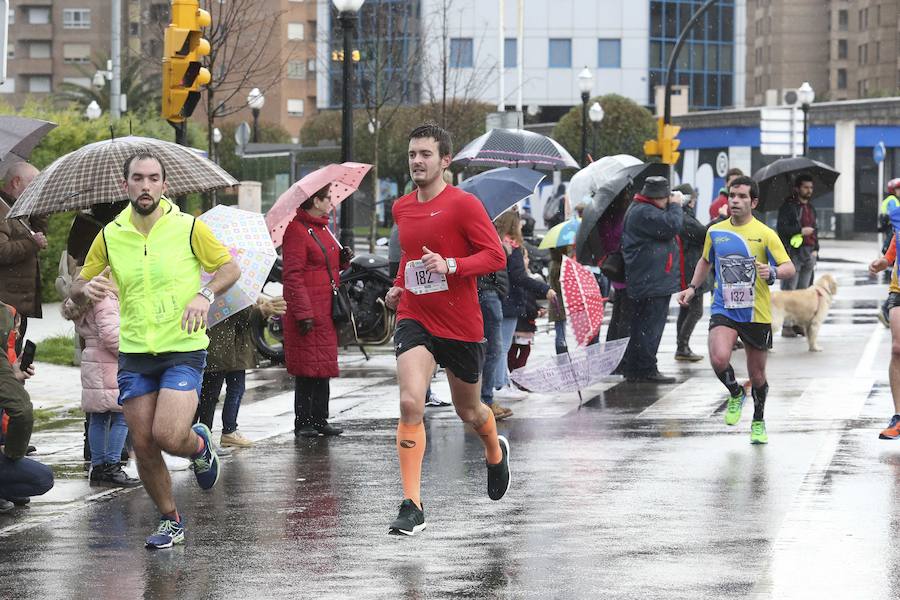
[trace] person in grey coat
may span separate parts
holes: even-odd
[[[677,238],[683,227],[683,212],[681,194],[670,196],[669,184],[665,178],[653,176],[646,179],[641,193],[637,194],[625,217],[622,245],[628,294],[633,304],[630,340],[623,359],[622,371],[628,382],[675,383],[675,378],[662,375],[658,370],[656,356],[665,325],[671,295],[679,290],[681,278],[681,254]]]

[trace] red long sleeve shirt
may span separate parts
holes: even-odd
[[[396,320],[412,319],[420,323],[432,336],[470,342],[479,342],[484,338],[483,323],[477,292],[477,277],[505,268],[506,256],[497,233],[481,202],[474,196],[450,185],[429,202],[419,202],[416,190],[396,201],[392,209],[394,221],[398,226],[401,251],[401,259],[394,285],[403,288],[406,261],[422,259],[424,246],[445,258],[455,258],[457,262],[457,273],[447,276],[448,290],[427,294],[417,295],[404,290],[399,302]]]

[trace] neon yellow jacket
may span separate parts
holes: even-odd
[[[119,288],[120,306],[120,353],[154,353],[201,351],[209,346],[205,328],[190,334],[180,327],[184,309],[200,289],[200,262],[192,250],[191,237],[195,222],[193,217],[183,213],[173,204],[166,202],[165,211],[145,238],[131,223],[131,205],[104,228],[102,234],[105,242],[107,259]]]

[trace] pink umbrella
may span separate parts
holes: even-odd
[[[276,248],[281,245],[285,229],[294,217],[299,206],[311,196],[331,183],[330,196],[335,206],[355,192],[372,165],[363,163],[346,162],[342,164],[330,164],[307,175],[295,183],[283,193],[267,213],[265,219],[273,242]]]
[[[604,311],[604,300],[595,277],[586,267],[569,258],[564,256],[562,261],[560,279],[563,298],[568,320],[571,324],[578,345],[583,346],[588,344],[599,332],[602,323]]]

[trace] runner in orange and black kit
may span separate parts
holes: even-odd
[[[889,380],[895,411],[887,427],[879,433],[879,438],[890,440],[900,439],[900,310],[896,310],[900,305],[900,283],[898,283],[898,268],[896,258],[896,235],[891,238],[890,244],[884,256],[877,259],[870,264],[869,272],[874,275],[892,266],[889,296],[887,302],[889,313],[889,321],[892,338],[892,349],[889,370]]]
[[[481,202],[474,196],[445,183],[441,175],[451,161],[451,142],[449,133],[432,122],[415,128],[410,135],[408,156],[410,172],[417,189],[396,201],[393,207],[393,215],[399,231],[401,259],[396,280],[386,297],[388,306],[397,308],[397,324],[395,339],[401,415],[397,431],[397,444],[404,498],[397,519],[391,523],[389,532],[398,535],[413,535],[426,527],[420,492],[421,471],[426,442],[423,420],[426,391],[437,362],[446,369],[453,404],[459,417],[479,434],[485,448],[489,497],[494,500],[502,498],[509,486],[509,445],[505,437],[497,435],[495,420],[490,409],[480,401],[480,381],[485,355],[482,315],[477,294],[476,278],[504,268],[506,258],[496,231]]]

